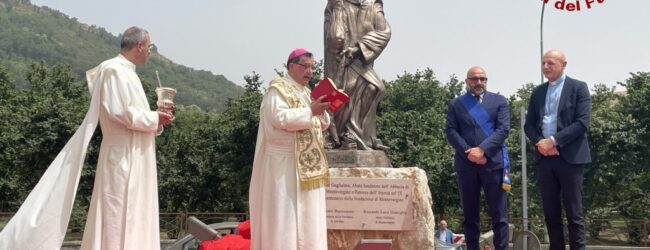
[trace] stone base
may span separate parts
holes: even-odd
[[[328,164],[330,168],[351,168],[358,167],[371,168],[375,167],[384,168],[393,168],[389,160],[384,151],[376,150],[347,150],[327,149],[325,150],[328,160]]]
[[[413,168],[330,168],[330,177],[366,178],[401,179],[413,180],[413,214],[415,230],[409,231],[379,231],[357,230],[328,230],[328,250],[347,250],[354,249],[362,239],[392,239],[392,243],[391,250],[434,250],[434,241],[435,225],[434,216],[432,210],[432,199],[425,171],[419,168],[411,167]]]

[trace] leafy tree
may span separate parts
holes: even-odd
[[[607,162],[611,164],[620,164],[614,173],[613,179],[623,192],[615,196],[614,203],[622,216],[630,226],[628,231],[630,243],[640,245],[643,230],[642,225],[635,224],[629,220],[650,217],[650,197],[648,193],[650,189],[650,174],[647,170],[647,157],[650,152],[646,142],[650,139],[650,107],[644,105],[650,101],[650,72],[632,73],[630,78],[619,84],[626,88],[626,94],[619,98],[619,116],[612,122],[619,123],[617,133],[611,139],[615,144],[608,149],[617,152]]]
[[[244,77],[247,83],[244,94],[227,102],[227,109],[222,113],[206,112],[195,106],[187,107],[179,107],[176,111],[177,119],[165,132],[158,142],[161,189],[170,191],[161,194],[161,209],[165,211],[207,211],[211,212],[224,211],[247,211],[248,188],[253,160],[259,120],[259,107],[261,99],[260,87],[262,83],[259,74],[254,72]]]
[[[20,189],[21,184],[19,175],[17,175],[16,170],[13,166],[20,157],[20,149],[14,147],[20,140],[22,135],[21,130],[22,124],[26,123],[22,114],[17,110],[19,99],[22,98],[22,93],[14,88],[12,81],[8,74],[6,69],[0,66],[0,118],[0,126],[3,132],[0,135],[0,176],[4,176],[0,180],[0,210],[6,210],[13,207],[14,197],[17,189]]]
[[[182,211],[194,211],[201,205],[212,202],[201,195],[205,190],[205,173],[211,171],[205,167],[210,165],[211,159],[219,155],[214,150],[214,142],[206,139],[206,130],[216,125],[217,113],[207,112],[196,106],[186,106],[178,105],[175,110],[176,118],[172,124],[166,127],[162,135],[157,138],[157,157],[159,169],[159,191],[160,209],[167,212]]]
[[[432,69],[427,69],[413,74],[405,73],[393,81],[386,84],[385,96],[378,109],[378,120],[379,136],[389,148],[388,155],[394,167],[420,167],[426,171],[434,203],[434,210],[435,214],[451,215],[457,211],[459,202],[457,196],[456,176],[453,167],[453,149],[449,147],[444,136],[445,120],[448,100],[459,94],[461,84],[453,77],[444,85],[436,79]]]
[[[589,130],[590,150],[592,158],[592,163],[585,167],[584,191],[583,204],[585,208],[598,208],[596,209],[584,209],[588,222],[615,216],[617,206],[612,206],[616,198],[609,192],[600,192],[599,189],[607,186],[609,191],[616,193],[623,191],[627,185],[620,185],[619,181],[626,179],[619,176],[627,167],[622,165],[624,161],[612,161],[616,156],[633,147],[637,139],[629,136],[627,123],[619,112],[611,112],[615,107],[618,97],[615,93],[613,88],[609,88],[599,83],[593,90],[592,101],[592,114],[591,125]],[[588,228],[591,237],[598,238],[602,228],[600,223],[589,223],[594,225]],[[608,206],[601,206],[608,203]]]
[[[218,141],[216,149],[220,157],[214,161],[214,166],[219,176],[213,180],[213,185],[219,188],[211,190],[210,196],[218,196],[219,203],[223,203],[222,208],[226,211],[248,211],[248,192],[257,136],[257,132],[259,123],[259,107],[262,99],[262,95],[259,88],[262,83],[259,74],[253,72],[252,75],[245,76],[246,84],[246,91],[239,98],[228,100],[226,112],[222,113],[217,122],[221,125],[214,135],[222,136],[219,138],[214,138]]]
[[[6,71],[2,70],[0,74],[2,105],[0,111],[4,116],[3,132],[2,141],[3,151],[0,169],[6,173],[7,181],[2,182],[3,195],[9,195],[4,200],[4,209],[16,209],[39,179],[42,174],[72,135],[83,118],[88,103],[88,95],[81,84],[75,83],[68,66],[57,65],[49,69],[42,62],[38,64],[32,64],[26,76],[29,83],[29,88],[25,90],[19,90],[13,87],[6,75]]]
[[[27,107],[25,115],[29,117],[28,121],[23,127],[23,145],[27,145],[23,152],[23,161],[21,161],[19,170],[24,178],[23,182],[33,186],[47,167],[72,135],[83,119],[88,101],[87,93],[80,84],[72,84],[74,80],[68,67],[59,65],[55,66],[48,72],[45,63],[30,65],[30,70],[27,75],[30,88],[22,107]]]
[[[522,133],[521,124],[523,119],[525,122],[525,113],[527,111],[529,100],[535,85],[531,83],[527,83],[517,90],[516,93],[509,97],[510,117],[510,130],[508,138],[506,140],[506,145],[508,149],[511,171],[511,178],[513,182],[511,193],[508,204],[509,214],[513,217],[523,217],[523,171],[522,146],[526,147],[527,195],[528,215],[529,219],[539,219],[543,218],[540,194],[537,190],[537,185],[535,172],[535,168],[532,156],[536,150],[533,144],[525,137],[523,146],[521,139]],[[529,229],[538,235],[542,234],[543,227],[533,227],[538,225],[530,225]],[[520,226],[521,222],[510,222]],[[524,109],[524,117],[521,113],[522,108]]]

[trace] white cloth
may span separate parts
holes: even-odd
[[[0,249],[7,250],[19,250],[40,249],[49,250],[61,248],[67,228],[75,197],[81,171],[84,163],[87,147],[97,126],[99,112],[100,88],[95,82],[88,79],[88,86],[92,96],[90,106],[81,125],[55,158],[17,212],[0,233]]]
[[[98,160],[92,197],[83,237],[81,250],[95,249],[99,250],[120,249],[125,250],[140,249],[155,250],[160,248],[156,161],[155,148],[155,135],[158,128],[158,116],[156,111],[151,111],[141,83],[135,71],[135,65],[120,55],[101,64],[87,72],[88,78],[102,85],[99,118],[103,136]]]
[[[300,108],[290,108],[278,90],[270,89],[264,96],[260,108],[260,121],[249,195],[249,207],[251,226],[251,250],[327,250],[327,239],[325,193],[324,187],[306,191],[300,191],[297,170],[295,163],[295,136],[293,131],[308,129],[312,126],[310,120],[312,116],[310,107]],[[309,89],[297,83],[288,76],[284,79],[291,83],[305,103],[311,103],[309,95]],[[323,130],[327,128],[330,122],[329,116],[326,112],[321,116],[321,121]]]

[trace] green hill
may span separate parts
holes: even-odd
[[[60,64],[69,65],[76,76],[80,80],[85,80],[85,71],[105,60],[115,56],[119,53],[119,38],[100,27],[80,23],[77,19],[47,7],[40,7],[33,5],[28,0],[0,0],[0,65],[9,69],[10,73],[18,86],[26,86],[27,82],[24,78],[24,73],[30,64],[42,61],[49,65]],[[228,98],[239,96],[243,92],[243,88],[234,84],[222,75],[215,75],[209,71],[193,69],[173,62],[159,53],[153,53],[148,62],[137,69],[143,81],[156,83],[155,70],[158,70],[164,85],[178,89],[177,103],[187,105],[193,104],[203,108],[221,111],[225,110],[225,103]]]

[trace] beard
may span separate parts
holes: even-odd
[[[475,95],[479,95],[483,94],[486,90],[485,86],[481,86],[483,87],[476,87],[472,88],[466,87],[466,89],[469,93],[470,92]]]

